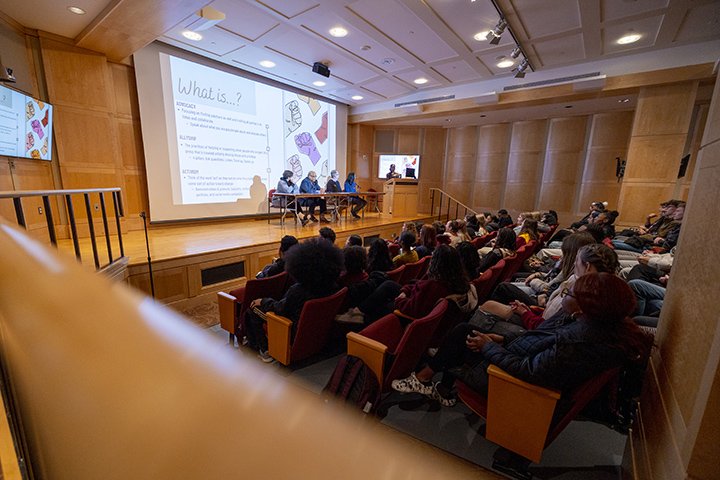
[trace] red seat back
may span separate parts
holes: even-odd
[[[388,249],[391,257],[393,257],[399,254],[401,249],[400,245],[392,242],[388,243]]]
[[[524,245],[518,249],[515,256],[506,258],[505,260],[506,262],[505,267],[502,272],[499,279],[498,283],[510,281],[513,275],[519,270],[523,263],[527,253],[528,252],[528,247],[534,248],[535,247],[528,244]],[[533,250],[529,250],[531,252]]]
[[[245,314],[250,303],[254,300],[260,298],[272,298],[278,300],[282,297],[287,287],[289,274],[285,271],[277,275],[266,278],[248,280],[245,286],[234,290],[229,293],[236,298],[235,321],[235,333],[241,339],[245,332]]]
[[[321,351],[328,341],[334,320],[345,300],[348,289],[344,287],[334,294],[326,297],[310,300],[305,303],[298,320],[290,356],[292,363],[301,360]]]
[[[420,278],[424,272],[425,268],[429,265],[430,256],[426,256],[421,259],[417,262],[405,264],[401,275],[398,283],[404,285],[415,279]]]
[[[443,317],[448,307],[448,301],[442,298],[429,314],[422,318],[413,320],[407,327],[403,327],[398,317],[393,314],[389,314],[362,330],[359,334],[381,342],[388,346],[388,352],[392,357],[392,364],[386,366],[386,374],[382,387],[382,391],[389,391],[392,380],[408,376],[416,367],[422,355],[426,350],[440,321]]]
[[[472,280],[472,282],[476,289],[478,297],[478,300],[480,304],[484,302],[489,294],[493,286],[491,282],[493,273],[492,268],[485,271],[478,277]]]
[[[404,270],[406,267],[406,265],[401,265],[401,266],[393,270],[386,272],[388,279],[399,283]]]
[[[277,189],[270,189],[268,192],[268,200],[271,204],[273,196],[276,190]]]
[[[505,267],[507,259],[502,259],[499,261],[488,270],[492,272],[491,277],[489,281],[488,293],[492,290],[499,281],[500,277]]]
[[[491,240],[497,236],[497,231],[493,231],[482,236],[474,238],[471,242],[476,249],[479,249],[483,247]]]

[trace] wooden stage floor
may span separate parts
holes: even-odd
[[[151,260],[155,262],[164,261],[267,244],[277,244],[284,235],[293,235],[300,239],[308,238],[318,235],[319,228],[326,226],[332,228],[338,236],[338,245],[351,234],[374,235],[373,230],[382,231],[407,221],[429,220],[429,215],[423,215],[394,217],[377,213],[368,213],[361,219],[350,218],[327,224],[311,223],[304,227],[290,219],[283,225],[279,225],[279,219],[273,218],[268,224],[267,219],[241,219],[173,224],[149,225],[148,232]],[[147,264],[147,253],[144,232],[140,230],[124,233],[122,238],[125,254],[129,259],[130,266]],[[88,237],[80,240],[82,263],[86,265],[93,265],[92,247]],[[108,260],[105,237],[100,235],[97,239],[100,265],[108,264]],[[74,256],[72,240],[66,239],[57,241],[59,250]],[[111,236],[111,243],[114,256],[118,257],[119,249],[117,236]],[[401,230],[398,225],[397,234]]]

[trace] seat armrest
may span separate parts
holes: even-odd
[[[557,402],[560,397],[560,392],[528,383],[513,377],[496,366],[492,365],[488,368],[488,390],[486,438],[491,441],[539,464]]]
[[[382,343],[364,336],[355,332],[350,332],[346,335],[347,339],[347,353],[362,359],[365,364],[374,372],[382,389],[384,377],[383,373],[386,354],[387,350],[387,346]]]
[[[287,318],[276,314],[273,312],[266,312],[267,326],[268,352],[272,357],[284,365],[289,365],[290,361],[291,337],[291,330],[293,322]]]
[[[221,328],[234,335],[237,327],[235,315],[236,309],[236,304],[237,298],[225,292],[217,292],[217,298]]]

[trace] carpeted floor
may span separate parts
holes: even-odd
[[[184,309],[179,312],[191,319],[195,323],[200,326],[205,328],[209,328],[219,323],[219,311],[217,302],[211,300],[211,302]]]

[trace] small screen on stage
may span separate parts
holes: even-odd
[[[0,85],[0,155],[4,156],[29,158],[43,160],[52,160],[52,116],[53,110],[51,105],[6,87]]]
[[[343,169],[336,160],[346,148],[346,133],[339,134],[338,122],[346,128],[346,110],[327,101],[256,80],[252,75],[223,65],[209,66],[209,61],[153,44],[134,55],[145,151],[149,198],[153,221],[248,215],[267,212],[267,192],[276,187],[284,170],[293,171],[293,182],[299,184],[311,170],[316,172],[320,184],[324,186],[332,169]]]
[[[402,178],[415,179],[419,178],[420,155],[415,154],[396,154],[392,155],[379,155],[379,161],[378,170],[380,178],[386,179],[397,178]]]

